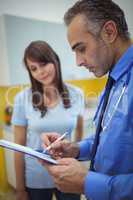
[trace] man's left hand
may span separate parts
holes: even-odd
[[[86,176],[88,172],[88,171],[80,162],[75,159],[71,158],[62,158],[64,159],[59,159],[58,162],[60,164],[56,165],[53,165],[44,163],[44,164],[48,171],[52,176],[54,180],[56,187],[61,191],[67,193],[75,193],[80,194],[84,192],[84,181]]]

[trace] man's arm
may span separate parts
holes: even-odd
[[[92,147],[93,145],[94,140],[94,136],[90,136],[92,137],[89,137],[85,139],[78,143],[80,149],[80,153],[78,159],[82,161],[86,160],[90,160],[91,158]]]
[[[125,174],[113,176],[110,176],[95,172],[91,172],[91,170],[86,177],[85,179],[84,188],[84,192],[87,198],[95,200],[100,200],[98,199],[107,200],[128,200],[132,200],[133,198],[133,173],[131,174]]]
[[[52,165],[44,163],[46,168],[52,176],[56,186],[60,191],[68,193],[80,193],[85,194],[86,198],[92,200],[101,200],[99,199],[106,200],[132,200],[133,198],[133,173],[131,174],[125,174],[113,176],[110,176],[100,173],[89,171],[85,167],[82,163],[77,161],[76,159],[70,158],[65,158],[58,160],[59,164],[60,165]]]

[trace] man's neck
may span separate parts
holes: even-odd
[[[132,44],[132,41],[130,39],[127,41],[123,41],[122,39],[118,39],[115,46],[115,54],[116,56],[115,57],[114,64],[117,63],[120,58]]]

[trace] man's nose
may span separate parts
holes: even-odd
[[[83,66],[84,60],[82,57],[83,56],[76,55],[76,64],[79,66]]]

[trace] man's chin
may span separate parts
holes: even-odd
[[[93,72],[93,73],[96,78],[100,78],[104,76],[104,74],[96,72]]]
[[[106,74],[101,73],[103,72],[97,71],[93,68],[86,67],[89,71],[91,73],[97,78],[100,78]]]
[[[96,75],[94,74],[96,78],[100,78],[104,75]]]
[[[93,69],[95,68],[88,68],[90,73],[94,74],[94,76],[98,78],[101,77],[101,74],[95,70]]]

